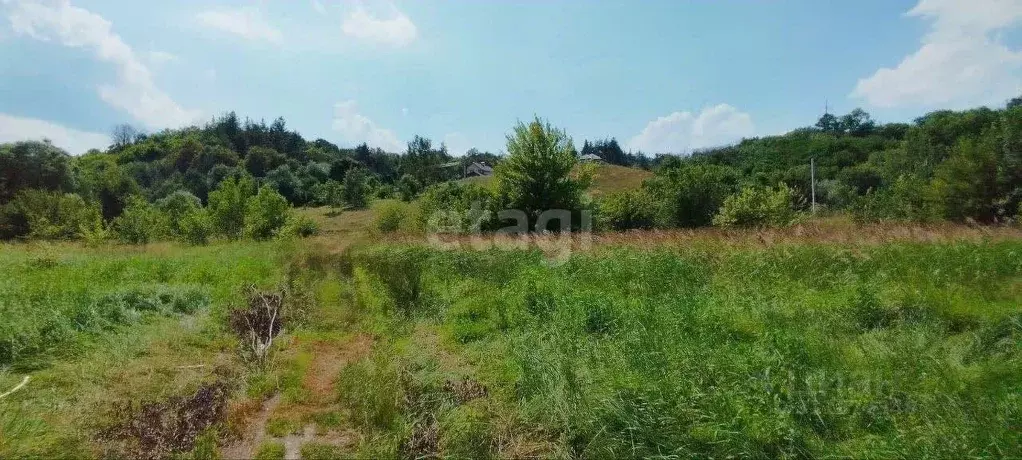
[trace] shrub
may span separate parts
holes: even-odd
[[[736,192],[740,173],[733,168],[714,165],[693,165],[691,166],[665,166],[644,184],[644,188],[659,205],[658,218],[659,224],[666,227],[677,227],[690,228],[710,225],[718,212],[726,197]]]
[[[738,193],[726,198],[720,211],[713,219],[714,225],[725,227],[773,227],[790,225],[797,215],[793,208],[794,190],[782,184],[774,188],[755,186],[745,187]]]
[[[429,231],[441,231],[446,230],[460,232],[496,228],[496,213],[501,207],[498,203],[498,199],[490,189],[474,183],[444,182],[427,187],[419,199],[419,213],[417,217],[417,224],[419,228]]]
[[[269,186],[262,186],[257,194],[249,200],[246,207],[245,222],[245,233],[256,239],[268,239],[276,235],[287,221],[290,211],[290,205],[286,198]]]
[[[248,176],[240,178],[229,178],[220,183],[217,189],[209,194],[208,207],[209,214],[217,233],[224,235],[232,239],[237,239],[242,236],[245,228],[245,221],[248,199],[253,195],[253,182]]]
[[[285,225],[278,234],[279,237],[286,238],[304,238],[316,235],[320,232],[319,224],[314,220],[306,216],[292,213],[289,217]]]
[[[145,244],[163,237],[167,234],[168,226],[166,216],[144,198],[136,195],[129,198],[128,203],[122,214],[113,221],[114,233],[124,242],[132,244]]]
[[[564,131],[553,127],[537,118],[529,124],[519,122],[507,139],[508,156],[494,171],[499,196],[509,208],[523,211],[529,220],[528,225],[530,229],[535,225],[540,214],[548,210],[580,210],[582,195],[591,180],[591,174],[584,174],[573,178],[571,172],[577,162],[576,153],[571,140]]]
[[[337,386],[342,404],[351,411],[352,421],[361,427],[367,429],[386,430],[392,428],[398,421],[400,414],[400,404],[403,394],[400,383],[401,377],[400,372],[382,351],[377,351],[374,355],[346,366],[340,374]]]
[[[197,209],[183,216],[178,223],[178,235],[181,240],[190,244],[197,245],[206,245],[215,232],[213,221],[206,209]]]
[[[181,225],[182,220],[187,216],[198,211],[201,207],[201,202],[199,198],[187,191],[179,190],[157,201],[156,206],[167,218],[170,232],[175,235],[181,235],[182,230]]]
[[[374,225],[377,230],[382,233],[391,233],[399,230],[408,219],[410,214],[410,210],[408,205],[400,202],[388,201],[377,206],[375,212]]]
[[[633,229],[650,229],[655,225],[656,211],[655,203],[648,194],[640,190],[632,190],[611,194],[603,198],[598,204],[598,225],[602,228],[606,228],[619,231]]]
[[[98,205],[86,203],[79,195],[43,190],[29,189],[18,193],[13,201],[5,206],[0,217],[0,230],[6,238],[25,236],[43,239],[71,239],[80,238],[84,232],[92,231],[103,225]]]

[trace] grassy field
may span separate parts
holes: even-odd
[[[753,231],[641,232],[599,235],[562,265],[535,250],[438,250],[410,238],[395,243],[372,231],[373,210],[338,213],[317,209],[300,211],[320,222],[324,234],[301,242],[236,242],[196,248],[167,244],[145,246],[9,245],[0,248],[0,266],[10,275],[0,281],[2,351],[0,393],[31,377],[26,387],[0,401],[0,458],[31,456],[154,456],[248,458],[324,458],[729,457],[1006,457],[1022,455],[1022,241],[1016,228],[856,226],[837,220],[814,221],[786,230]],[[245,360],[226,321],[227,311],[246,302],[243,287],[252,283],[266,290],[289,284],[289,296],[302,300],[301,320],[287,320],[264,365]]]
[[[225,332],[220,319],[230,305],[243,302],[243,285],[274,286],[282,280],[286,257],[295,249],[275,243],[247,243],[188,248],[172,245],[90,248],[69,244],[3,245],[0,249],[0,266],[5,274],[0,280],[0,390],[7,391],[29,374],[32,380],[20,391],[0,401],[0,457],[88,455],[101,455],[109,443],[97,441],[98,432],[117,419],[113,412],[118,404],[161,399],[193,390],[202,383],[219,379],[219,374],[240,373],[241,366],[235,352],[237,339]]]
[[[1015,241],[994,243],[888,244],[854,249],[816,245],[778,245],[767,249],[654,251],[618,250],[575,257],[563,266],[549,267],[538,252],[439,252],[418,247],[380,247],[353,254],[351,274],[356,306],[383,341],[373,354],[342,372],[343,380],[375,383],[368,388],[340,390],[354,418],[373,441],[370,452],[410,457],[422,455],[519,457],[529,455],[590,458],[711,456],[871,458],[1009,456],[1022,454],[1022,244]]]

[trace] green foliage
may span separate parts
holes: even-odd
[[[726,198],[719,212],[713,219],[713,225],[724,227],[780,227],[787,226],[793,223],[796,217],[796,212],[794,208],[794,191],[785,185],[781,184],[774,188],[755,186],[744,187],[740,192]]]
[[[10,238],[21,237],[44,239],[76,239],[103,226],[97,206],[87,204],[79,195],[52,191],[27,189],[18,193],[12,202],[0,208],[0,235]]]
[[[285,158],[274,149],[260,146],[256,146],[249,149],[245,157],[244,164],[246,170],[254,177],[264,177],[271,171],[284,164]]]
[[[245,228],[245,220],[247,209],[247,202],[252,195],[254,186],[250,178],[244,177],[240,179],[230,178],[222,182],[217,189],[210,193],[207,208],[217,233],[232,239],[238,239],[243,235]]]
[[[411,218],[411,210],[409,205],[400,202],[392,201],[386,201],[375,207],[374,222],[375,229],[383,234],[392,233],[403,227]]]
[[[512,133],[507,136],[507,158],[495,168],[497,191],[501,200],[509,208],[523,211],[529,219],[529,228],[532,229],[541,213],[548,210],[576,210],[581,208],[582,195],[592,177],[572,177],[571,172],[577,161],[576,152],[570,137],[561,130],[537,118],[528,124],[519,122]]]
[[[448,182],[430,186],[423,192],[418,201],[417,227],[432,232],[454,233],[493,229],[497,225],[496,214],[501,208],[497,197],[489,188],[470,182]]]
[[[363,209],[368,205],[369,199],[369,188],[367,182],[368,179],[365,170],[361,168],[353,168],[346,173],[342,185],[343,189],[342,194],[342,201],[349,207],[353,209]]]
[[[202,207],[201,200],[189,192],[185,191],[178,191],[161,199],[156,202],[156,208],[166,216],[171,233],[175,235],[179,235],[183,234],[182,227],[182,223],[185,218],[190,215],[199,212]]]
[[[272,188],[265,185],[259,189],[257,194],[248,200],[244,219],[245,225],[245,234],[257,240],[269,239],[275,236],[286,223],[291,211],[289,202],[285,198]]]
[[[307,442],[301,446],[300,454],[302,459],[307,460],[335,460],[349,458],[352,456],[339,447],[331,444],[312,442]]]
[[[737,191],[739,176],[737,171],[729,167],[713,165],[700,165],[696,164],[661,168],[654,177],[648,180],[644,187],[655,201],[661,206],[658,218],[662,226],[690,228],[710,225],[714,217],[727,197]]]
[[[632,190],[611,194],[601,199],[598,203],[598,225],[603,228],[619,231],[635,229],[649,229],[654,227],[658,211],[655,201],[643,190]]]
[[[12,144],[0,144],[0,204],[6,203],[14,198],[21,191],[27,189],[37,189],[68,192],[72,191],[74,178],[73,180],[69,154],[47,142],[20,142]]]
[[[145,244],[160,239],[168,234],[169,226],[167,217],[144,198],[139,196],[135,196],[128,199],[127,206],[122,214],[112,222],[113,231],[121,241],[132,244]]]
[[[285,238],[305,238],[319,234],[320,230],[319,224],[314,220],[306,216],[295,213],[291,213],[284,227],[279,231],[278,236]]]
[[[193,212],[184,215],[177,224],[178,230],[177,236],[183,241],[193,245],[206,245],[215,234],[216,229],[213,220],[206,209],[198,209]]]
[[[397,185],[399,196],[402,201],[410,201],[416,197],[420,193],[422,186],[420,182],[415,177],[410,174],[405,174],[400,179]]]

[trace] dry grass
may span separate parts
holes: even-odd
[[[653,173],[649,171],[640,169],[603,163],[594,164],[594,175],[593,182],[588,190],[589,194],[595,198],[606,194],[638,189],[646,179],[652,177]],[[495,186],[495,181],[492,175],[484,177],[470,177],[457,181],[463,183],[473,183],[488,187]]]
[[[712,248],[763,248],[780,245],[818,244],[844,246],[871,246],[895,242],[937,243],[955,241],[996,241],[1022,239],[1022,226],[975,226],[946,223],[933,224],[883,223],[858,225],[842,218],[828,218],[809,221],[785,228],[757,229],[733,229],[711,228],[661,230],[639,230],[590,234],[575,234],[568,237],[554,234],[529,235],[525,238],[492,235],[470,236],[443,236],[438,238],[447,246],[485,250],[493,247],[507,249],[534,247],[551,251],[563,251],[563,242],[570,238],[572,251],[587,251],[614,248],[628,248],[639,249],[699,247]],[[423,235],[402,235],[400,241],[410,244],[428,243]]]
[[[592,184],[588,191],[591,196],[596,197],[612,193],[616,193],[631,190],[639,189],[644,181],[652,176],[652,172],[645,170],[609,164],[597,164],[595,168],[595,173]]]

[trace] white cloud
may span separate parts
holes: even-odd
[[[273,43],[280,43],[283,39],[282,33],[264,18],[260,9],[253,7],[240,7],[238,8],[222,8],[204,11],[197,14],[196,19],[203,25],[239,36],[245,39],[256,41],[267,41]]]
[[[931,28],[923,38],[920,48],[906,57],[894,68],[881,68],[871,76],[859,80],[851,95],[877,107],[929,107],[964,108],[979,105],[998,105],[1022,92],[1022,52],[1010,49],[998,39],[996,32],[1019,25],[1022,20],[1022,0],[922,0],[906,15],[931,21]]]
[[[130,114],[136,119],[151,128],[175,127],[190,123],[198,118],[199,112],[184,109],[156,85],[151,71],[136,54],[112,29],[111,23],[101,16],[84,9],[73,6],[67,0],[48,2],[34,0],[4,1],[9,6],[8,16],[13,32],[43,41],[56,41],[65,46],[92,50],[98,59],[113,64],[118,69],[118,81],[113,84],[104,84],[99,87],[100,97],[107,103]]]
[[[358,39],[396,47],[408,45],[416,39],[418,32],[417,27],[407,16],[392,5],[388,5],[391,12],[391,18],[382,19],[370,13],[363,5],[358,5],[344,17],[342,29],[345,34]]]
[[[334,107],[334,116],[332,126],[333,130],[338,131],[346,141],[353,143],[366,143],[372,147],[378,147],[389,152],[399,152],[405,150],[405,144],[399,140],[393,131],[378,126],[371,120],[358,112],[358,108],[354,99],[336,103]]]
[[[81,154],[92,148],[105,149],[110,145],[110,137],[104,134],[75,130],[47,121],[29,118],[18,117],[6,114],[0,114],[0,143],[49,139],[54,145],[74,154]]]
[[[407,116],[409,113],[409,109],[407,108],[403,108],[402,107],[401,112],[403,116]]]
[[[648,123],[642,132],[632,138],[627,144],[627,149],[649,153],[688,153],[695,149],[729,144],[753,135],[756,129],[749,114],[742,112],[727,104],[704,108],[698,115],[688,112],[676,112]]]

